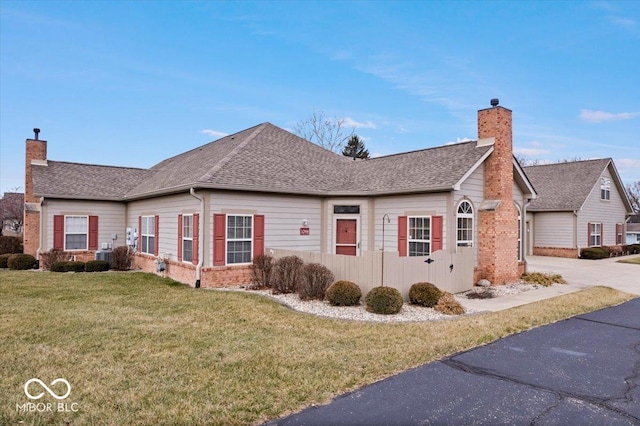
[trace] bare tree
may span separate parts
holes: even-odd
[[[345,118],[331,117],[327,117],[322,110],[318,111],[314,110],[309,118],[298,122],[294,125],[293,132],[297,135],[322,147],[337,153],[341,152],[347,141],[355,134],[355,128],[347,126]]]
[[[19,233],[22,231],[23,223],[24,195],[21,191],[20,193],[21,188],[14,188],[9,192],[4,193],[4,197],[0,199],[0,234],[4,228],[6,224],[11,232]]]
[[[637,181],[630,184],[626,185],[626,190],[633,209],[637,213],[635,214],[640,214],[640,181]]]
[[[539,159],[528,159],[526,158],[522,155],[515,155],[515,157],[519,164],[524,167],[541,165],[541,160]]]

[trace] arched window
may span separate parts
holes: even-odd
[[[459,205],[457,211],[457,246],[473,246],[473,237],[474,233],[473,226],[474,217],[473,208],[469,201],[463,200]]]
[[[517,233],[517,239],[518,243],[517,248],[518,252],[517,256],[519,261],[523,260],[522,259],[522,221],[521,210],[518,204],[514,202],[514,204],[517,210],[517,224],[518,228]]]

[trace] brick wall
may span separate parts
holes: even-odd
[[[554,257],[575,258],[579,258],[579,250],[575,248],[569,248],[547,247],[533,247],[533,254],[537,256],[550,256]]]
[[[478,111],[478,139],[494,138],[494,151],[484,163],[484,200],[494,200],[500,202],[497,208],[489,208],[479,209],[478,250],[478,265],[481,271],[480,278],[488,279],[493,284],[503,284],[517,281],[520,277],[518,261],[517,242],[518,231],[517,226],[517,210],[513,202],[513,162],[512,139],[512,112],[500,106]]]
[[[27,139],[25,145],[25,193],[24,198],[25,206],[23,236],[24,253],[30,254],[35,257],[40,243],[40,212],[38,207],[39,199],[34,195],[33,186],[32,169],[31,160],[46,160],[47,156],[47,142],[39,140]]]

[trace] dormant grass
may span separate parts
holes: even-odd
[[[0,424],[101,424],[105,425],[206,424],[256,424],[314,404],[324,404],[337,395],[426,362],[496,340],[501,337],[579,314],[624,302],[633,296],[608,288],[598,287],[497,313],[477,314],[444,321],[392,324],[333,320],[294,312],[269,299],[250,293],[198,290],[144,273],[57,273],[0,271]],[[64,402],[78,411],[26,412],[17,408],[30,401],[23,392],[25,381],[36,377],[48,384],[60,377],[71,383],[72,391]],[[38,403],[59,403],[47,393]],[[34,384],[31,393],[42,391]]]

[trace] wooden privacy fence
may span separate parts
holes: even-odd
[[[364,295],[373,288],[382,284],[383,258],[384,260],[384,285],[398,289],[406,300],[411,284],[418,282],[430,282],[442,290],[454,293],[470,290],[473,286],[474,255],[472,247],[457,247],[457,253],[450,253],[440,250],[428,256],[416,257],[400,257],[397,252],[368,251],[359,256],[338,255],[304,251],[298,251],[267,248],[265,252],[277,259],[282,257],[294,255],[299,257],[306,263],[319,263],[324,265],[335,274],[336,280],[346,280],[351,281],[359,285]],[[424,261],[431,259],[429,263]]]

